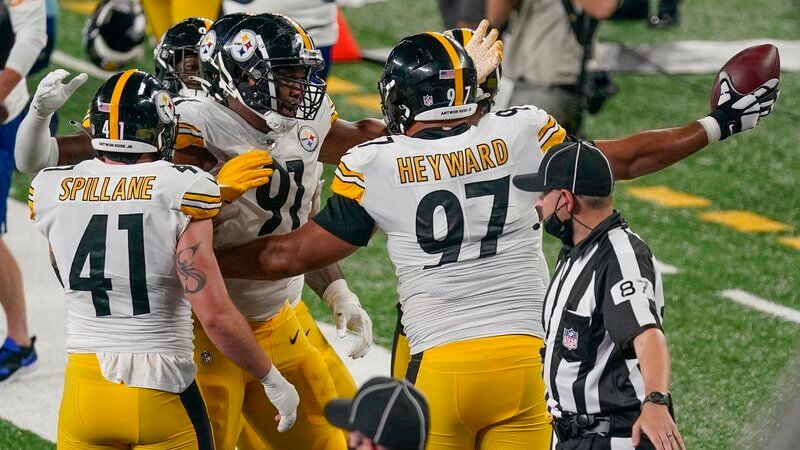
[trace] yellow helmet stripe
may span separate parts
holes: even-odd
[[[109,132],[109,139],[120,139],[119,132],[119,104],[121,96],[128,79],[137,71],[134,69],[130,69],[122,74],[119,79],[118,79],[113,91],[110,105]]]
[[[473,31],[471,29],[467,28],[461,28],[461,31],[463,39],[463,45],[466,46],[468,42],[469,42],[473,35]]]
[[[433,32],[426,33],[437,39],[446,51],[450,58],[454,70],[455,80],[455,96],[453,106],[464,105],[463,78],[463,72],[457,52],[452,43],[442,34]]]
[[[310,38],[304,29],[294,20],[286,16],[284,16],[295,28],[298,33],[302,38],[304,45],[305,49],[310,50],[314,50]]]

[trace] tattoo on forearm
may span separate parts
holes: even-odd
[[[178,274],[183,282],[184,288],[184,293],[189,294],[197,293],[205,287],[206,279],[204,272],[195,266],[194,257],[202,242],[199,242],[193,246],[180,251],[177,255],[177,268]]]

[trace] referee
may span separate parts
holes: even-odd
[[[545,230],[563,242],[556,269],[546,295],[543,316],[545,343],[543,358],[547,405],[554,418],[554,427],[558,440],[557,449],[685,449],[673,418],[669,388],[670,361],[662,324],[664,305],[662,279],[654,264],[654,257],[645,243],[629,229],[623,218],[612,209],[613,177],[609,163],[601,151],[588,142],[570,142],[551,148],[540,163],[540,173],[516,176],[513,183],[520,189],[542,193],[537,203]]]

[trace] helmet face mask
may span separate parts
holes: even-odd
[[[219,78],[216,83],[223,96],[237,99],[246,107],[264,120],[273,131],[284,132],[294,126],[296,120],[313,120],[322,105],[326,88],[326,84],[318,79],[315,73],[325,65],[320,51],[315,49],[311,39],[300,26],[286,17],[276,14],[262,14],[246,17],[231,29],[226,38],[217,43],[214,66],[219,72]]]
[[[198,90],[202,88],[202,75],[199,58],[198,47],[208,30],[212,25],[211,20],[200,18],[188,18],[173,26],[164,33],[154,50],[155,72],[157,77],[168,89],[172,95],[191,95],[191,90]]]

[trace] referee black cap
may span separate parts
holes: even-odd
[[[393,450],[424,450],[430,422],[427,402],[422,394],[408,381],[384,377],[376,377],[366,382],[358,391],[353,399],[338,399],[330,401],[325,407],[325,417],[334,426],[352,431],[359,431],[373,442]]]
[[[513,182],[516,187],[522,190],[534,192],[544,192],[554,189],[566,189],[576,195],[582,195],[602,197],[609,196],[613,190],[613,175],[609,161],[601,151],[591,143],[586,141],[567,142],[554,146],[546,153],[541,162],[537,173],[518,175],[513,178]]]

